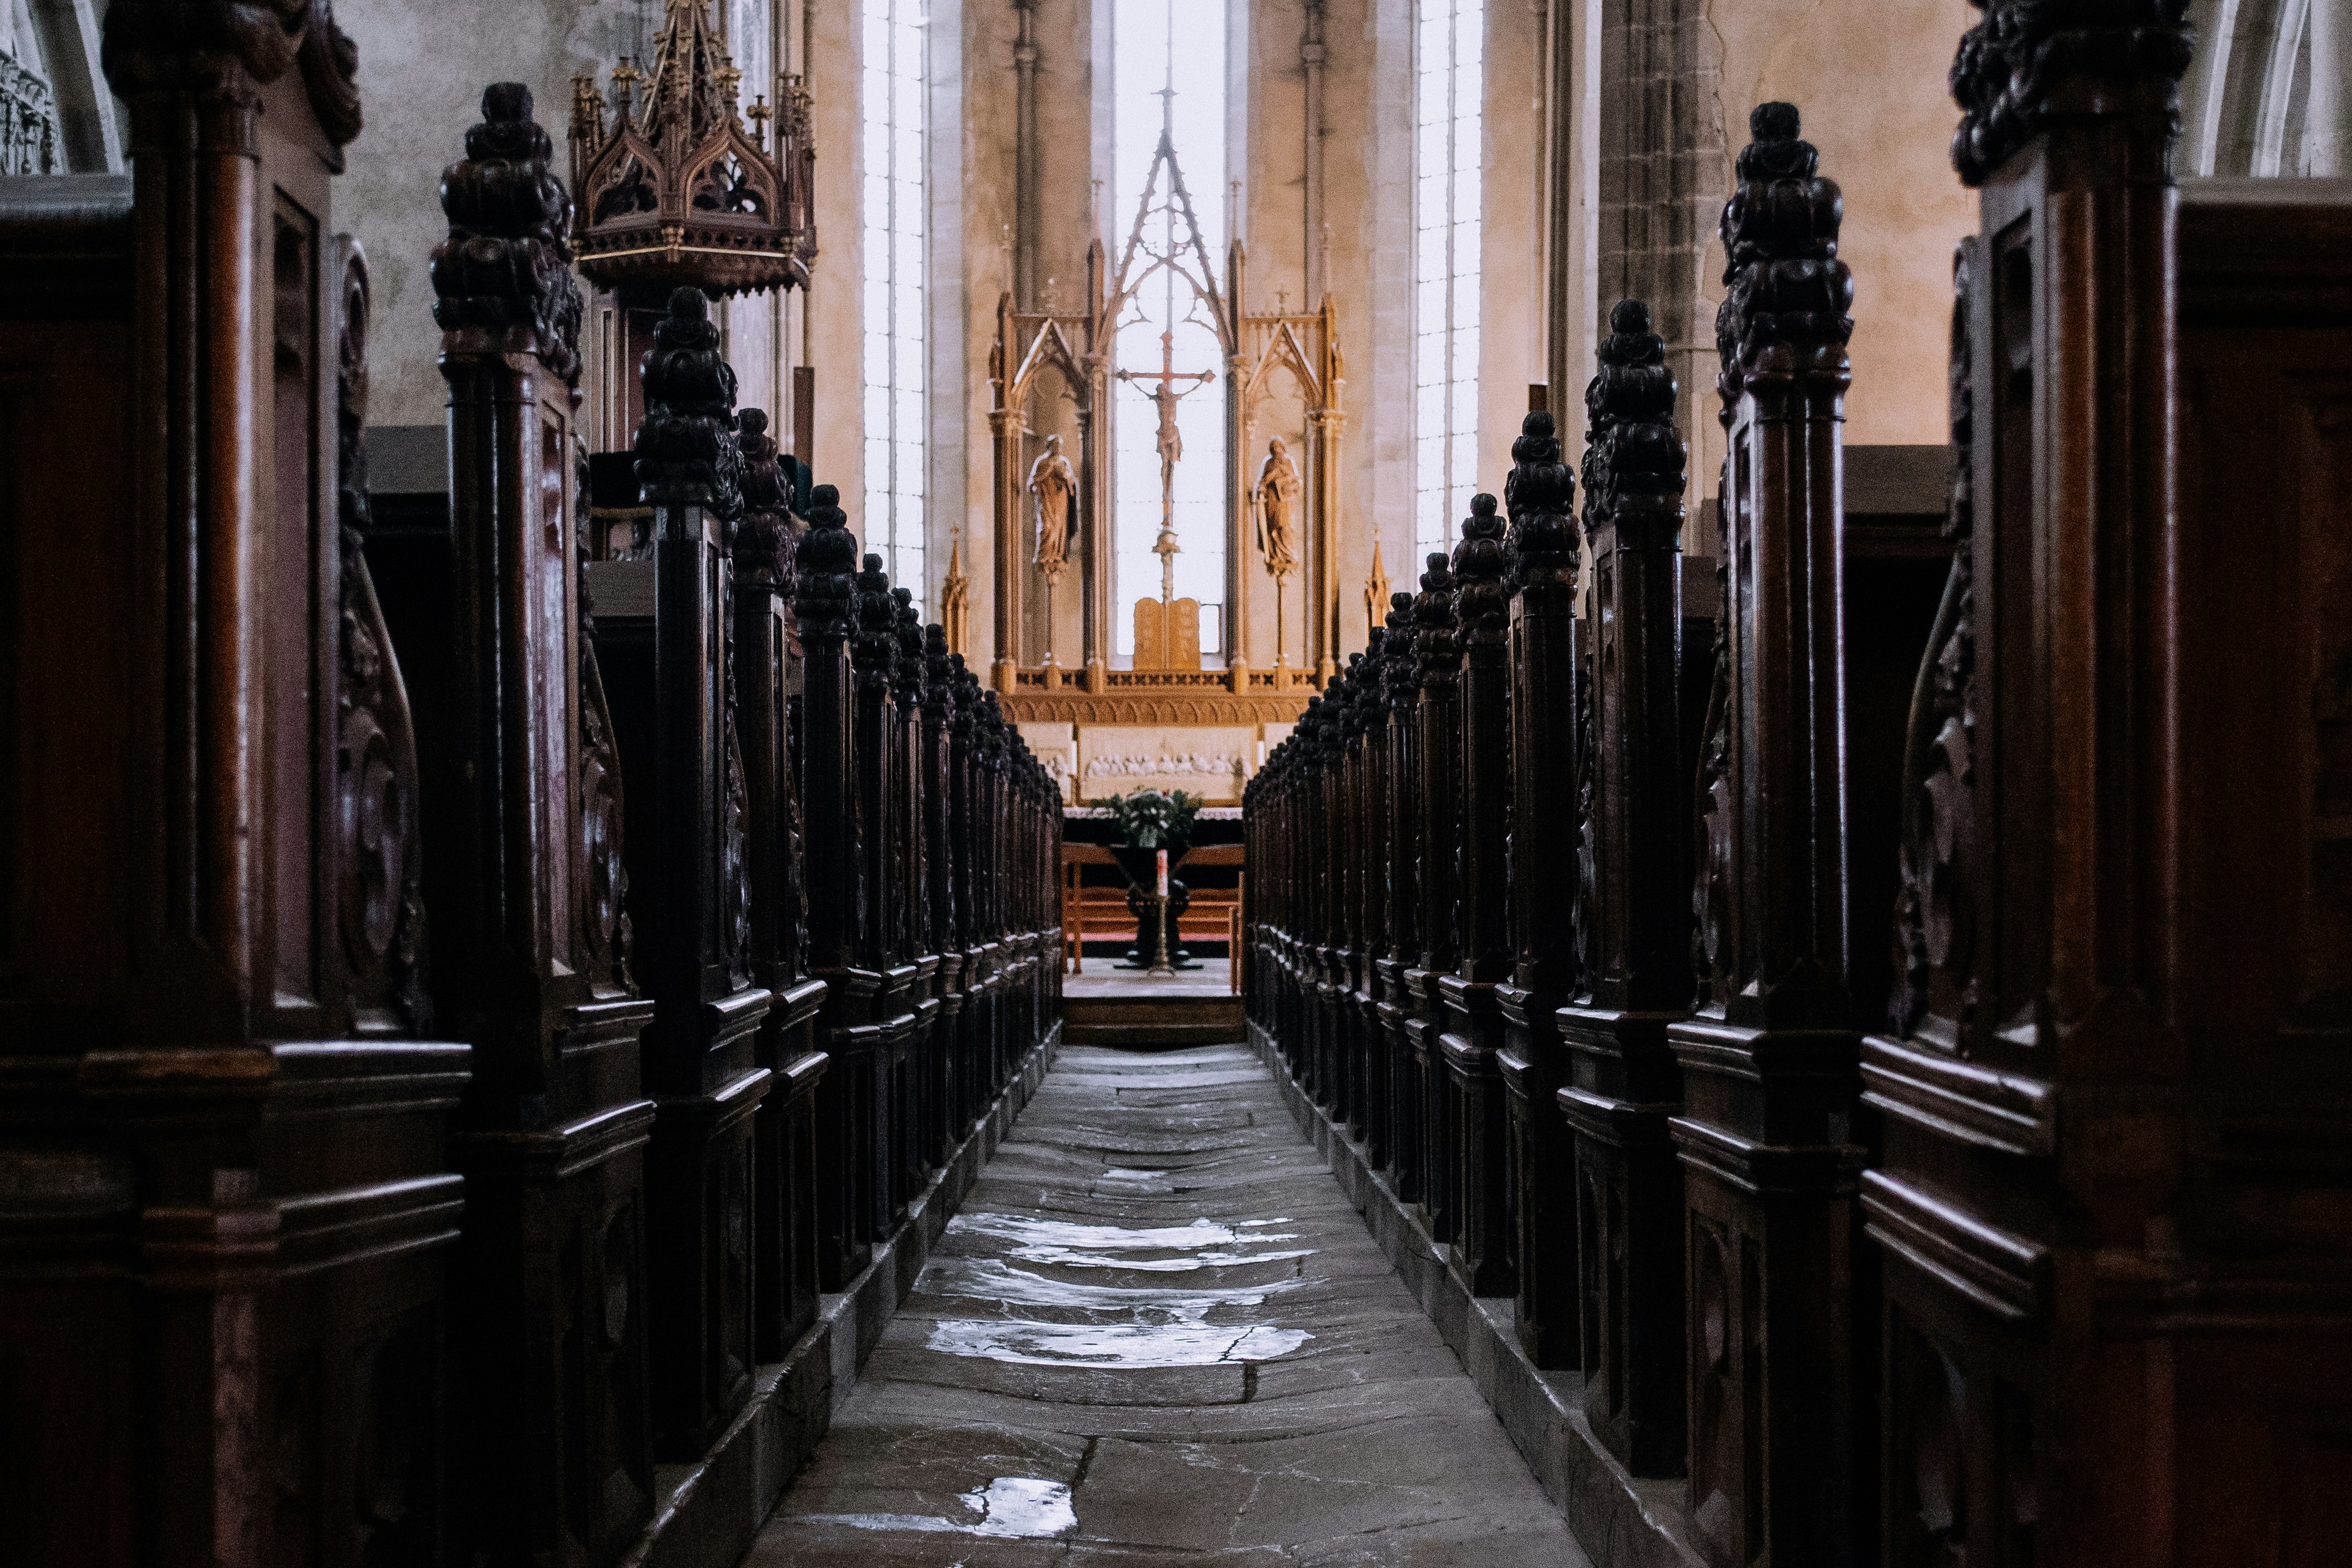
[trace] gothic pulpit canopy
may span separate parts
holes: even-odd
[[[816,247],[810,189],[814,165],[808,96],[796,76],[779,79],[777,109],[760,94],[749,110],[738,110],[739,72],[709,26],[706,0],[668,0],[667,19],[649,68],[623,57],[611,73],[612,110],[592,75],[575,78],[571,138],[577,210],[574,246],[580,269],[596,286],[658,301],[677,286],[694,286],[715,297],[806,285]]]

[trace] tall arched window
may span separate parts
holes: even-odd
[[[1199,601],[1203,657],[1222,655],[1227,516],[1223,350],[1203,290],[1213,294],[1224,247],[1226,84],[1225,7],[1215,0],[1116,0],[1113,9],[1113,210],[1133,227],[1112,238],[1122,280],[1131,291],[1116,337],[1114,551],[1117,653],[1134,653],[1132,604],[1162,593],[1163,558],[1154,550],[1165,522],[1181,543],[1172,559],[1174,596]]]
[[[1415,107],[1414,350],[1415,539],[1421,551],[1449,548],[1475,486],[1479,360],[1484,0],[1417,0],[1414,37]]]
[[[880,554],[895,583],[913,590],[918,602],[928,604],[925,550],[927,476],[926,352],[924,295],[926,237],[925,24],[919,0],[862,0],[863,319],[864,536],[868,550]]]

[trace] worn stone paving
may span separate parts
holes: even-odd
[[[1150,1052],[1067,1047],[943,1238],[811,1462],[746,1559],[755,1568],[1026,1568],[1031,1565],[1441,1568],[1590,1567],[1458,1363],[1399,1281],[1325,1167],[1286,1114],[1266,1071],[1243,1046]]]

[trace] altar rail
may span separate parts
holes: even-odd
[[[1640,303],[1617,304],[1587,397],[1581,538],[1551,417],[1528,417],[1499,507],[1489,496],[1248,789],[1250,1018],[1297,1082],[1335,1165],[1470,1364],[1603,1564],[2315,1563],[2328,1559],[2352,1392],[2352,431],[2339,365],[2352,326],[2352,205],[2336,184],[2174,189],[2168,170],[2186,40],[2178,3],[2049,8],[2000,0],[1960,51],[1958,166],[1981,193],[1983,229],[1959,247],[1952,344],[1952,466],[1941,601],[1896,618],[1853,595],[1842,455],[1852,282],[1836,249],[1842,203],[1788,104],[1758,108],[1725,214],[1718,413],[1728,438],[1711,540],[1721,614],[1697,641],[1684,612],[1684,451],[1665,352]],[[1909,712],[1869,694],[1898,642]]]
[[[570,202],[525,88],[495,86],[442,183],[446,237],[425,236],[448,399],[446,526],[372,557],[365,460],[369,272],[332,226],[332,172],[358,126],[349,41],[299,0],[249,28],[220,8],[114,5],[105,59],[133,123],[133,176],[14,184],[0,197],[11,523],[0,549],[0,798],[6,800],[0,986],[0,1554],[37,1563],[609,1563],[731,1561],[825,1420],[840,1323],[853,1365],[1005,1120],[1059,1027],[1058,796],[995,703],[854,541],[830,486],[793,517],[759,411],[741,411],[702,295],[672,296],[647,361],[635,465],[651,514],[649,559],[600,564],[616,613],[591,616],[577,437],[580,295],[569,265]]]

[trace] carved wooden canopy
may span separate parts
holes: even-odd
[[[580,270],[595,285],[657,302],[677,286],[692,286],[717,296],[806,285],[816,247],[810,187],[814,166],[807,94],[796,76],[779,78],[777,110],[759,95],[745,120],[735,100],[740,75],[709,26],[706,0],[668,0],[667,18],[648,68],[624,56],[612,73],[612,116],[593,76],[575,77],[571,140],[577,204],[573,242]],[[633,98],[640,82],[646,85],[641,114]]]

